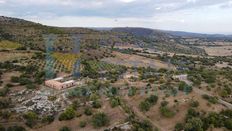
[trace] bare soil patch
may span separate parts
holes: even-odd
[[[70,128],[74,131],[101,131],[105,129],[121,123],[124,123],[125,118],[126,120],[126,116],[125,114],[119,107],[111,108],[111,107],[108,101],[104,101],[101,109],[98,109],[94,111],[97,112],[103,112],[107,114],[110,120],[109,126],[95,129],[91,124],[91,116],[87,116],[83,114],[82,115],[81,117],[73,119],[73,120],[66,121],[62,121],[56,120],[50,124],[45,126],[35,130],[38,131],[58,131],[61,127],[66,126]],[[87,123],[86,127],[82,128],[79,127],[80,120],[81,121],[86,121]]]
[[[21,58],[30,58],[32,55],[32,53],[28,53],[14,52],[0,52],[0,57],[1,55],[0,60],[2,62],[11,60],[15,60]]]
[[[148,58],[136,55],[126,54],[121,53],[117,52],[113,52],[113,55],[115,55],[115,57],[111,57],[102,59],[102,61],[114,64],[123,65],[129,67],[146,67],[159,68],[157,69],[163,68],[170,69],[174,69],[176,68],[172,65],[162,61]]]
[[[205,50],[208,55],[213,56],[232,56],[232,46],[201,46],[198,48],[201,48]]]

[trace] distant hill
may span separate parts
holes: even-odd
[[[81,51],[85,57],[98,58],[104,57],[107,51],[99,46],[102,45],[107,44],[111,45],[114,41],[119,41],[121,40],[113,36],[106,33],[97,31],[92,29],[84,28],[80,28],[76,27],[72,28],[66,28],[46,26],[41,24],[28,21],[22,19],[0,16],[0,40],[5,40],[14,41],[19,43],[23,46],[25,47],[29,47],[32,49],[45,51],[46,47],[45,39],[47,35],[51,34],[55,34],[56,35],[56,39],[53,46],[54,51],[71,52],[73,51],[74,45],[73,40],[73,36],[78,36],[80,39],[81,47]]]
[[[193,33],[189,32],[175,31],[163,31],[173,36],[192,38],[200,38],[205,39],[210,41],[211,40],[215,40],[228,41],[232,41],[232,35],[216,34],[209,34]]]
[[[214,39],[229,41],[232,41],[232,35],[216,34],[206,34],[196,33],[180,31],[175,31],[159,30],[155,29],[143,28],[126,27],[124,28],[113,28],[112,31],[120,32],[124,32],[132,34],[138,36],[142,37],[153,36],[153,37],[157,36],[162,35],[168,38],[180,38],[178,37],[187,38],[194,38],[209,39],[207,40]]]
[[[70,52],[73,50],[74,44],[72,41],[72,36],[75,35],[80,38],[81,47],[81,51],[85,52],[86,56],[99,57],[103,57],[102,48],[100,48],[102,45],[110,47],[116,43],[127,44],[134,44],[144,48],[151,48],[159,50],[177,53],[198,54],[205,54],[204,50],[195,47],[194,45],[204,42],[225,41],[230,41],[231,36],[219,35],[212,35],[192,33],[175,31],[170,31],[158,30],[143,28],[131,28],[127,27],[123,28],[85,28],[73,27],[71,28],[46,26],[41,24],[28,21],[21,19],[0,16],[0,39],[14,41],[21,44],[26,47],[37,50],[45,50],[46,44],[45,46],[44,36],[48,34],[56,34],[57,38],[54,44],[54,50],[59,51]],[[94,54],[89,55],[92,51]]]
[[[167,31],[159,30],[144,28],[131,28],[128,27],[124,28],[113,28],[112,31],[118,32],[122,32],[134,35],[145,42],[146,43],[144,47],[147,48],[153,48],[164,51],[176,52],[180,53],[193,54],[203,54],[205,53],[204,50],[195,47],[190,44],[186,41],[182,37],[176,36],[172,34]]]

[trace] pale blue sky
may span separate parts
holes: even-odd
[[[41,23],[47,25],[69,27],[144,27],[158,29],[173,30],[206,33],[215,33],[232,34],[232,0],[0,0],[0,15],[21,18]]]

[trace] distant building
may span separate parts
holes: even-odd
[[[188,80],[188,75],[187,74],[183,74],[181,75],[176,75],[172,76],[173,79],[177,79],[184,82],[189,85],[190,85],[194,84],[192,82]]]
[[[186,80],[188,75],[187,74],[183,74],[181,75],[174,75],[173,78],[175,79],[179,79],[181,81]]]
[[[69,88],[75,86],[75,81],[73,80],[67,80],[63,77],[59,77],[57,78],[45,81],[45,86],[47,86],[51,88],[58,89],[59,90]]]
[[[137,78],[139,78],[139,76],[138,72],[128,72],[126,73],[125,73],[123,77],[124,77],[124,79]]]

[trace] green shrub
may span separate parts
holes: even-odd
[[[207,101],[211,103],[214,104],[218,103],[218,99],[215,97],[213,97],[205,94],[201,96],[203,97],[203,98],[207,100],[209,100]]]
[[[146,99],[149,103],[153,105],[157,103],[158,99],[158,96],[154,95],[151,95],[150,97]]]
[[[158,97],[154,95],[151,95],[151,96],[147,98],[139,104],[139,107],[141,111],[146,112],[144,111],[149,111],[150,108],[157,103],[158,99]]]
[[[110,87],[110,93],[113,95],[117,95],[118,93],[118,89],[116,87],[112,87],[111,89]]]
[[[0,131],[6,131],[6,130],[1,124],[0,127]]]
[[[9,87],[5,87],[1,89],[0,90],[0,96],[6,96],[9,91]]]
[[[161,104],[162,108],[163,107],[168,105],[168,102],[166,101],[162,101]]]
[[[146,111],[150,111],[149,110],[151,106],[149,102],[147,101],[142,101],[139,105],[140,110],[144,112]]]
[[[101,102],[97,100],[94,100],[92,104],[93,108],[100,108],[101,106]]]
[[[54,116],[51,115],[43,117],[42,122],[45,123],[52,123],[54,120],[55,119]]]
[[[180,82],[178,90],[179,89],[181,91],[185,91],[183,92],[188,93],[192,92],[192,87],[187,84],[184,82]]]
[[[24,77],[20,77],[19,80],[20,85],[24,85],[31,84],[33,82],[28,78]]]
[[[113,108],[119,105],[120,105],[120,99],[118,98],[111,98],[110,101],[111,107]]]
[[[130,87],[128,92],[128,96],[134,96],[136,93],[136,88],[134,87]]]
[[[109,121],[109,120],[108,116],[104,113],[98,113],[94,115],[93,115],[92,119],[92,123],[95,128],[100,127],[102,127],[108,125]]]
[[[232,119],[227,119],[229,120],[226,120],[224,124],[227,129],[232,130]]]
[[[37,124],[38,116],[35,112],[30,111],[26,113],[26,115],[25,113],[23,117],[26,119],[26,125],[30,127],[32,127],[36,125]]]
[[[131,130],[136,131],[158,131],[158,129],[153,129],[153,127],[151,123],[149,121],[145,120],[143,121],[139,122],[141,121],[133,121],[132,125],[133,123],[133,129]]]
[[[33,84],[27,84],[26,87],[28,89],[36,89],[36,86]]]
[[[168,108],[169,107],[163,106],[165,107],[160,107],[160,111],[162,115],[163,116],[169,118],[173,117],[175,114],[173,111]]]
[[[0,109],[4,109],[9,107],[11,103],[12,103],[10,99],[0,98]]]
[[[71,107],[70,107],[68,108],[67,108],[64,112],[60,114],[59,119],[60,121],[65,120],[69,120],[73,119],[76,115],[76,114],[75,110]]]
[[[92,115],[92,111],[91,108],[87,107],[87,109],[86,107],[84,111],[85,115],[89,116]]]
[[[191,107],[198,107],[199,106],[199,102],[197,101],[191,101],[190,103]]]
[[[60,127],[59,131],[71,131],[71,129],[69,127],[65,126],[61,128]]]
[[[187,121],[187,122],[184,127],[184,131],[203,131],[203,123],[201,119],[199,118],[192,118],[188,120]]]
[[[27,130],[23,127],[21,126],[11,126],[7,128],[7,131],[25,131]]]
[[[188,110],[186,115],[187,119],[194,117],[199,117],[199,115],[200,113],[195,110],[196,109],[191,108],[189,109]]]
[[[7,119],[9,119],[11,115],[11,112],[7,110],[3,111],[0,111],[0,118]]]
[[[9,83],[5,85],[7,86],[6,87],[10,88],[14,86],[13,84]]]
[[[11,82],[16,83],[20,82],[19,81],[19,77],[15,76],[12,76],[11,78]]]
[[[177,88],[181,91],[184,91],[185,86],[186,86],[188,85],[184,82],[182,80],[179,84],[179,88]]]
[[[184,124],[180,123],[177,123],[175,126],[175,131],[183,131],[184,127]]]
[[[87,124],[86,121],[80,121],[79,126],[82,128],[84,128],[86,125]]]

